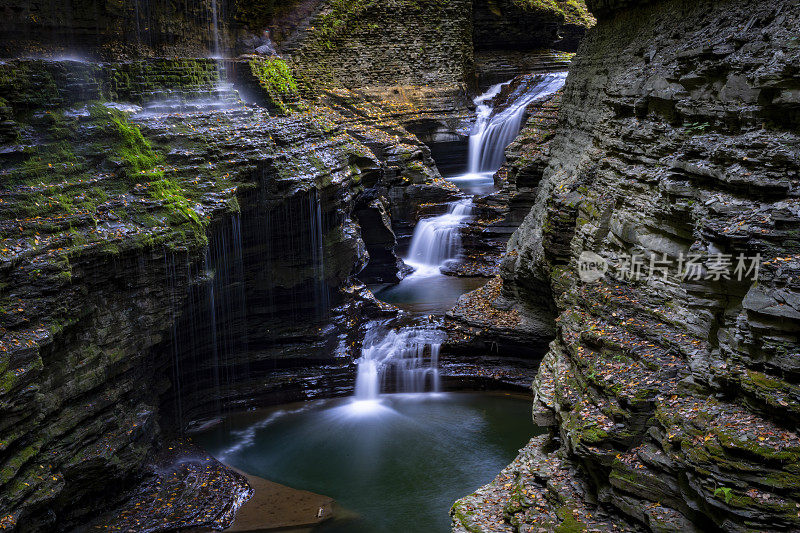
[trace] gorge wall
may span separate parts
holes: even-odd
[[[425,205],[448,202],[458,192],[442,180],[427,146],[413,132],[451,135],[468,112],[468,87],[474,84],[472,2],[256,2],[248,4],[208,0],[192,2],[73,2],[58,4],[34,1],[2,3],[0,76],[0,524],[0,528],[23,531],[69,530],[102,508],[113,508],[144,480],[158,485],[153,457],[189,426],[243,407],[350,393],[354,358],[366,319],[392,314],[360,282],[397,279],[396,232],[411,228]],[[273,29],[287,61],[251,56],[214,62],[208,55],[251,53],[264,24]],[[174,523],[193,526],[230,523],[240,479],[232,491],[206,495],[206,502],[224,496],[222,518],[182,517]],[[547,12],[548,30],[535,46],[552,44],[565,17]],[[252,102],[246,106],[231,89],[230,83]]]
[[[353,277],[369,260],[356,216],[381,207],[390,189],[410,213],[420,201],[444,201],[454,193],[442,183],[427,149],[406,132],[402,138],[371,126],[367,118],[346,118],[330,108],[294,101],[290,115],[271,115],[265,107],[245,106],[234,94],[221,88],[217,62],[205,59],[152,60],[102,64],[18,59],[2,64],[0,76],[3,98],[4,152],[0,190],[1,234],[0,442],[2,526],[30,531],[70,528],[120,496],[118,492],[151,475],[151,456],[192,421],[217,416],[238,405],[340,394],[352,387],[351,349],[363,318],[382,309]],[[251,71],[256,67],[245,61],[227,68]]]
[[[800,437],[797,430],[800,281],[800,131],[800,44],[796,35],[800,14],[797,2],[624,1],[587,2],[600,22],[588,34],[571,66],[549,164],[540,183],[535,206],[511,240],[503,269],[502,307],[509,299],[535,308],[542,294],[552,294],[557,309],[556,335],[534,381],[534,421],[551,426],[551,436],[534,439],[493,483],[457,503],[452,510],[455,531],[601,530],[606,531],[794,531],[800,527]],[[757,283],[751,275],[737,276],[738,256],[762,258]],[[633,254],[646,264],[640,277],[630,274]],[[684,276],[689,256],[696,267]],[[590,261],[599,267],[578,273]],[[651,256],[657,270],[649,277]]]

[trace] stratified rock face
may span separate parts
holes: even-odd
[[[571,52],[575,52],[585,33],[595,22],[582,0],[474,0],[473,5],[473,36],[476,82],[480,88],[486,88],[493,84],[507,81],[517,76],[530,73],[565,69],[568,64]]]
[[[311,85],[332,84],[348,87],[422,85],[449,85],[465,83],[472,67],[471,0],[413,2],[406,0],[355,0],[351,2],[331,1],[322,3],[319,9],[296,34],[286,39],[281,45],[281,51],[292,58],[293,63]]]
[[[197,420],[218,416],[229,408],[249,406],[268,395],[272,401],[341,394],[353,390],[349,335],[359,335],[360,319],[385,312],[354,278],[368,260],[367,249],[391,245],[392,232],[361,232],[355,212],[376,201],[413,214],[417,198],[448,199],[454,192],[442,182],[424,146],[395,122],[382,131],[358,117],[348,119],[332,109],[298,102],[290,106],[303,109],[276,118],[259,106],[245,106],[234,93],[220,89],[217,65],[212,60],[176,59],[99,64],[68,61],[18,60],[0,64],[4,139],[0,173],[0,505],[2,526],[30,532],[74,527],[147,473],[145,465],[167,437]],[[399,265],[386,261],[384,274],[396,274]],[[410,199],[410,206],[389,202]]]
[[[66,2],[51,2],[47,0],[1,0],[0,5],[0,37],[0,57],[41,56],[57,56],[119,58],[150,56],[188,56],[203,57],[223,51],[231,41],[229,21],[233,4],[227,0],[179,0],[175,2],[159,2],[152,0],[123,0],[100,2],[77,0]]]
[[[796,32],[800,15],[797,2],[695,1],[653,2],[597,2],[600,22],[588,35],[574,61],[564,92],[559,128],[533,210],[511,240],[503,274],[506,293],[527,300],[549,288],[558,307],[557,334],[535,380],[535,420],[552,425],[559,456],[549,455],[536,443],[512,467],[522,485],[513,495],[501,484],[495,484],[495,496],[514,500],[501,513],[464,516],[463,507],[455,514],[457,530],[523,531],[555,518],[563,527],[612,529],[613,520],[592,521],[583,511],[585,503],[595,501],[630,522],[653,531],[771,531],[800,529],[800,436],[797,431],[800,391],[797,387],[800,322],[800,201],[798,193],[800,158],[798,79],[800,48]],[[579,467],[574,473],[536,474],[529,465],[565,460]],[[565,509],[536,497],[536,486],[549,478]],[[634,254],[645,264],[638,279],[625,264]],[[585,282],[579,275],[579,257],[586,268],[591,258],[600,269],[583,269]],[[749,259],[761,255],[757,284]],[[701,265],[683,277],[689,259]],[[741,254],[745,271],[737,271]]]
[[[476,50],[510,50],[550,48],[569,51],[575,51],[586,30],[594,21],[582,0],[575,1],[557,0],[474,0],[473,5],[473,35]]]

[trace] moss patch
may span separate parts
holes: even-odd
[[[287,112],[288,108],[287,104],[289,100],[297,98],[298,92],[298,85],[287,63],[281,59],[277,58],[259,58],[248,61],[251,72],[258,80],[260,85],[274,105],[283,112]]]
[[[588,10],[584,1],[580,0],[513,0],[514,4],[527,9],[545,11],[554,15],[561,19],[566,23],[587,26],[592,26],[597,22]]]

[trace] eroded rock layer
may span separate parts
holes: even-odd
[[[799,197],[800,139],[798,133],[800,50],[796,32],[800,18],[797,2],[696,1],[668,0],[649,2],[589,2],[601,19],[581,46],[564,90],[559,127],[533,210],[511,240],[503,274],[505,296],[530,304],[546,291],[553,295],[558,312],[556,336],[534,382],[534,420],[552,426],[552,447],[535,441],[493,485],[458,503],[454,509],[456,531],[598,530],[705,531],[793,531],[800,528],[800,436],[797,431],[800,286],[800,201]],[[480,503],[494,498],[507,502],[502,509]],[[632,255],[644,263],[639,276]],[[760,272],[754,282],[753,257]]]
[[[375,219],[385,226],[363,235],[356,218],[386,205],[415,217],[415,197],[442,202],[454,193],[437,172],[426,147],[396,123],[383,122],[382,129],[360,118],[348,118],[330,108],[295,101],[290,114],[275,117],[263,107],[245,105],[221,84],[214,60],[158,60],[119,64],[31,61],[6,62],[0,71],[6,136],[0,191],[0,270],[2,274],[0,322],[0,506],[4,525],[32,531],[70,527],[112,500],[116,491],[140,480],[151,453],[188,424],[270,395],[273,401],[342,394],[352,389],[351,352],[363,318],[387,312],[353,277],[367,264],[367,247],[387,246],[393,238],[390,217]],[[385,276],[397,275],[398,265],[388,261],[374,268]],[[25,90],[38,84],[44,91]]]

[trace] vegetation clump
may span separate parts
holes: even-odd
[[[249,65],[252,73],[257,79],[261,87],[268,96],[272,103],[284,113],[288,112],[288,108],[287,104],[292,100],[297,98],[298,92],[298,85],[287,63],[281,59],[272,57],[274,58],[261,58],[250,60]]]
[[[145,139],[139,127],[131,123],[126,113],[106,107],[100,103],[91,103],[86,110],[87,116],[66,115],[63,111],[47,111],[40,120],[45,128],[45,135],[39,143],[26,149],[27,158],[22,164],[3,173],[11,185],[50,185],[58,183],[68,184],[89,180],[103,165],[106,160],[114,161],[120,168],[120,174],[128,177],[152,172],[162,159],[149,141]]]
[[[161,157],[153,148],[151,144],[142,134],[140,128],[129,121],[127,115],[121,112],[98,106],[101,118],[104,109],[107,127],[116,139],[115,148],[118,156],[124,163],[129,172],[139,174],[150,171],[161,161]]]
[[[559,17],[566,23],[571,24],[575,24],[589,27],[594,25],[596,21],[589,11],[583,0],[513,0],[514,4],[526,9],[531,9],[549,12]]]

